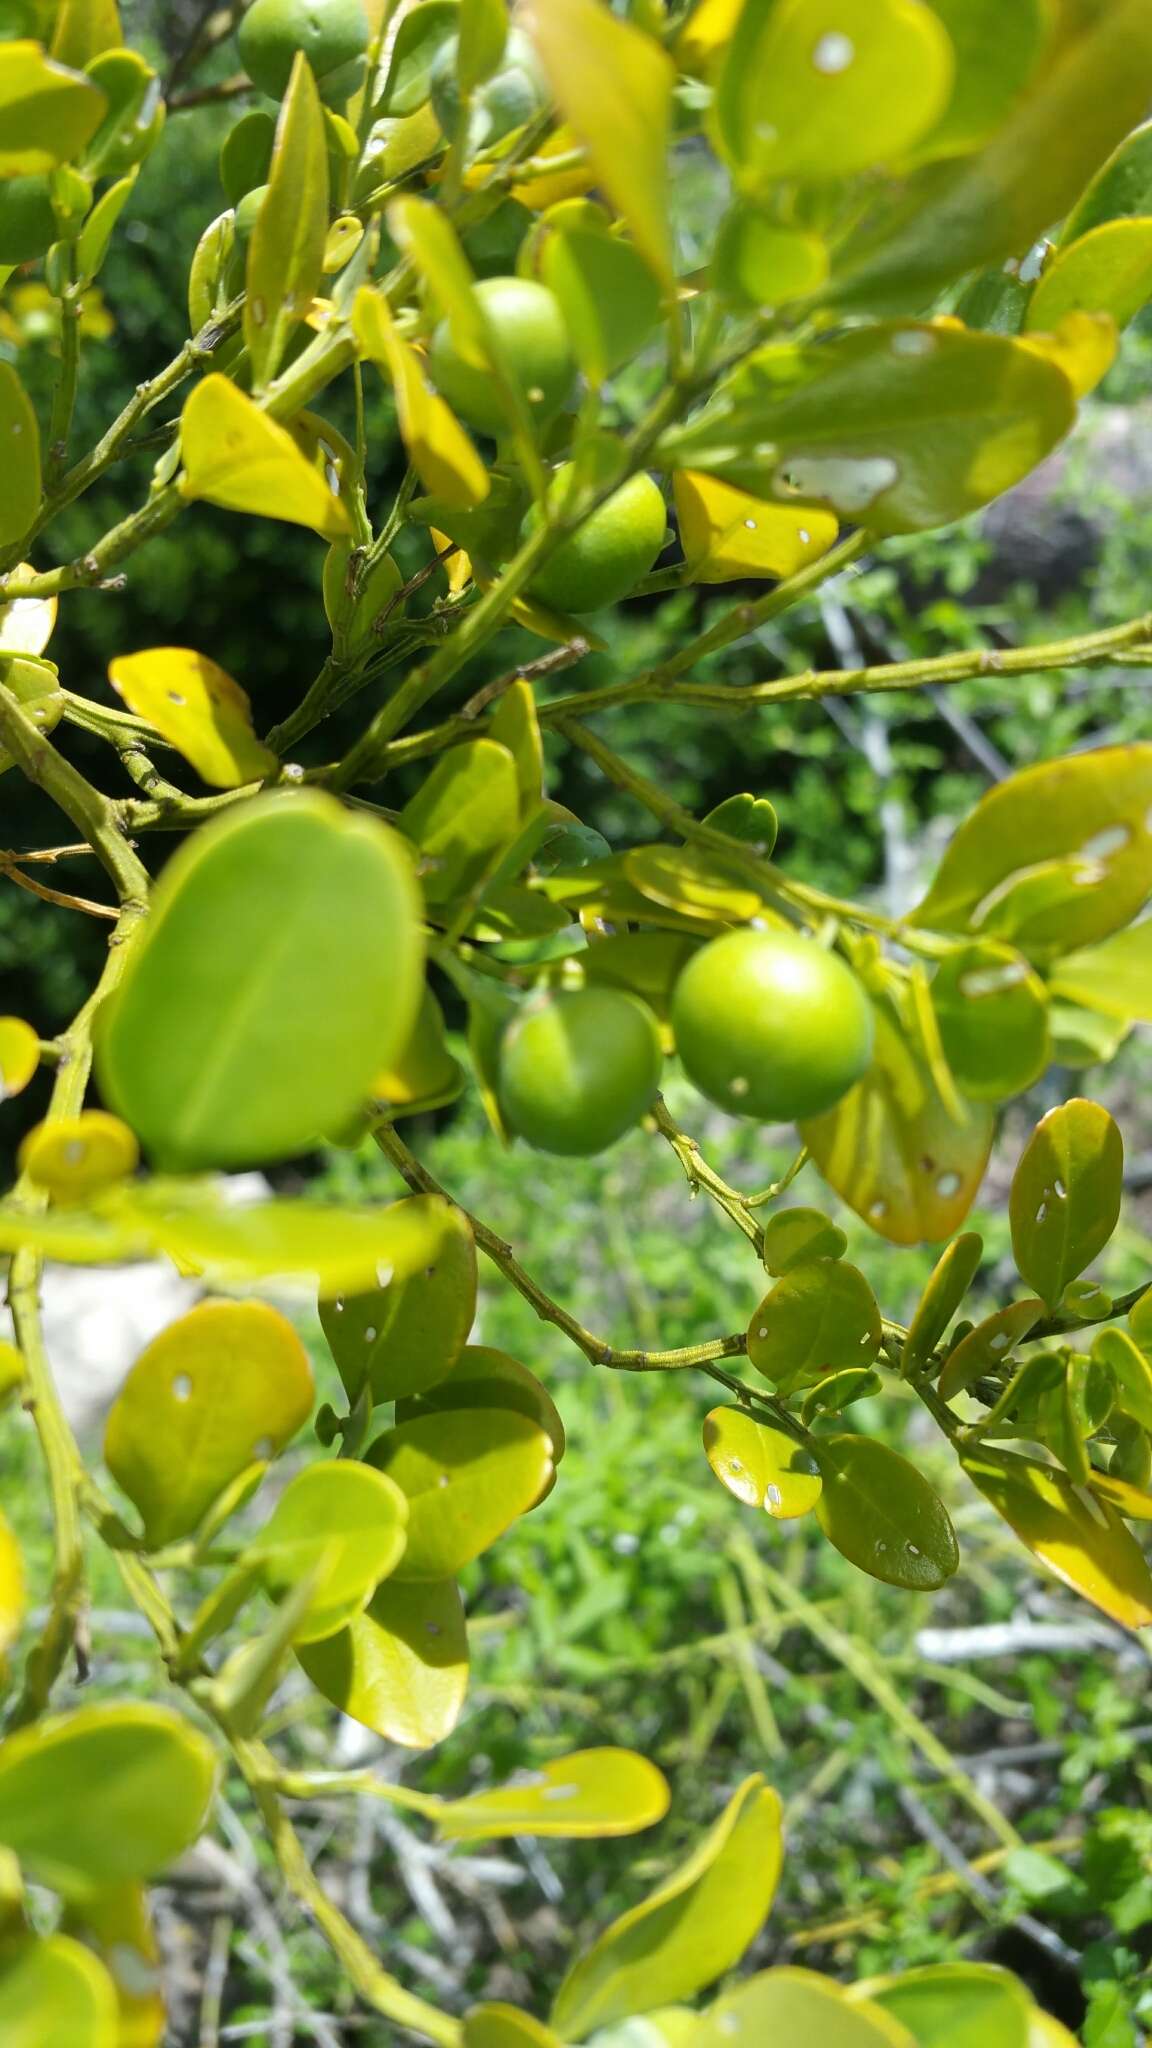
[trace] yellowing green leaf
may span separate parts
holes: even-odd
[[[745,922],[764,913],[764,899],[736,865],[729,867],[722,856],[699,846],[671,846],[652,844],[627,850],[620,863],[624,880],[643,898],[710,926]]]
[[[884,1444],[862,1436],[842,1435],[814,1439],[812,1445],[824,1484],[815,1512],[824,1533],[844,1557],[874,1578],[910,1590],[935,1590],[955,1574],[960,1559],[955,1533],[943,1503],[915,1467]]]
[[[408,1544],[399,1572],[403,1580],[453,1578],[537,1501],[552,1467],[550,1440],[533,1420],[509,1409],[461,1410],[419,1416],[379,1436],[366,1454],[369,1464],[388,1474],[406,1496],[409,1504]]]
[[[631,1834],[651,1826],[664,1817],[669,1805],[669,1788],[661,1772],[643,1756],[620,1748],[598,1748],[554,1759],[524,1774],[524,1780],[443,1804],[435,1816],[440,1835],[453,1839],[470,1840],[520,1834],[545,1837],[594,1838]]]
[[[345,1459],[315,1463],[295,1475],[281,1495],[268,1522],[248,1546],[247,1557],[260,1564],[267,1590],[281,1598],[309,1579],[314,1579],[303,1616],[292,1631],[296,1642],[319,1641],[343,1628],[366,1606],[377,1584],[393,1571],[403,1555],[408,1514],[406,1497],[392,1481],[368,1465]]]
[[[248,696],[230,675],[210,659],[187,648],[159,647],[116,658],[109,664],[109,679],[130,710],[146,720],[190,761],[204,779],[215,787],[232,788],[265,778],[279,768],[276,757],[254,737]]]
[[[168,865],[154,893],[152,914],[99,1034],[98,1063],[103,1093],[157,1159],[182,1169],[240,1164],[286,1156],[341,1128],[366,1099],[378,1067],[405,1046],[415,1019],[422,983],[422,944],[417,893],[406,848],[392,831],[373,817],[344,811],[329,796],[302,792],[245,803],[197,831]]]
[[[39,1062],[39,1039],[32,1027],[20,1018],[3,1015],[0,1019],[0,1100],[4,1100],[23,1091],[38,1070]]]
[[[977,1232],[961,1234],[945,1248],[927,1281],[909,1327],[902,1354],[901,1367],[905,1376],[911,1376],[923,1370],[965,1297],[979,1267],[984,1242]]]
[[[1116,1407],[1152,1432],[1152,1363],[1129,1334],[1117,1328],[1108,1328],[1098,1332],[1092,1347],[1092,1357],[1106,1368],[1114,1384]]]
[[[1133,217],[1102,223],[1079,239],[1063,247],[1038,282],[1029,301],[1026,324],[1029,330],[1051,330],[1072,312],[1108,313],[1120,328],[1126,325],[1152,296],[1152,218]]]
[[[812,1208],[799,1206],[778,1211],[769,1217],[764,1227],[763,1261],[768,1274],[779,1277],[816,1259],[840,1259],[848,1247],[844,1232],[821,1212]]]
[[[124,40],[116,0],[61,0],[53,29],[50,53],[60,63],[82,70],[105,51],[120,48]]]
[[[978,930],[1008,940],[1031,958],[1042,960],[1086,947],[1130,922],[1152,890],[1152,744],[1136,744],[1084,752],[1021,771],[987,792],[953,837],[926,897],[913,914],[916,921],[936,930]],[[1054,880],[1055,890],[1036,886]]]
[[[462,2027],[462,2048],[562,2048],[558,2037],[548,2028],[527,2013],[503,2003],[489,2003],[473,2007],[464,2016]]]
[[[1072,312],[1065,315],[1051,334],[1030,333],[1019,336],[1022,345],[1042,354],[1064,374],[1077,398],[1082,398],[1095,388],[1112,365],[1118,352],[1119,340],[1115,322],[1109,314]]]
[[[65,1927],[83,1936],[87,1952],[93,1952],[112,1977],[118,2010],[118,2028],[114,2034],[115,2048],[161,2048],[168,2028],[162,1991],[161,1960],[144,1887],[133,1882],[101,1890],[67,1913]]]
[[[748,1327],[747,1346],[750,1364],[785,1395],[811,1384],[828,1373],[851,1366],[869,1365],[878,1352],[881,1334],[880,1310],[866,1278],[854,1265],[830,1258],[819,1258],[785,1273],[759,1304]]]
[[[871,1980],[848,1988],[849,2001],[878,2006],[909,2030],[918,2048],[1029,2048],[1031,2001],[1021,1983],[1006,1970],[990,1964],[946,1963],[916,1967],[897,1976]]]
[[[702,472],[680,471],[673,477],[673,492],[681,543],[691,582],[716,583],[762,576],[785,578],[821,556],[835,542],[839,529],[835,515],[818,507],[793,507],[762,500]]]
[[[25,1576],[22,1555],[15,1536],[6,1519],[0,1514],[0,1658],[5,1656],[18,1635],[25,1609]],[[23,1363],[18,1352],[13,1357],[21,1378],[23,1374]],[[10,1377],[5,1391],[11,1392],[12,1382]],[[6,1346],[8,1352],[14,1352],[14,1347]]]
[[[599,0],[534,0],[524,11],[557,104],[570,127],[586,147],[600,185],[629,226],[639,250],[666,285],[672,282],[672,259],[667,208],[669,134],[674,67],[656,40],[633,25],[616,19]]]
[[[404,1422],[432,1409],[439,1411],[462,1409],[508,1409],[532,1420],[550,1441],[553,1466],[560,1464],[566,1448],[566,1435],[561,1415],[545,1386],[519,1361],[503,1351],[483,1345],[465,1345],[449,1372],[417,1397],[397,1400],[396,1422]],[[541,1490],[540,1500],[550,1491],[554,1479],[550,1474]]]
[[[899,159],[942,115],[952,87],[954,63],[951,40],[936,15],[915,0],[752,0],[739,21],[716,86],[715,128],[719,144],[744,187],[759,188],[778,178],[823,179],[848,175]]]
[[[1058,238],[1058,246],[1062,247],[1079,240],[1102,223],[1114,219],[1149,215],[1152,211],[1152,122],[1146,122],[1125,135],[1111,156],[1101,167],[1066,218]]]
[[[76,1117],[54,1118],[33,1127],[23,1139],[19,1154],[19,1169],[60,1202],[82,1199],[134,1173],[139,1162],[139,1149],[132,1131],[118,1118],[100,1110],[83,1110]]]
[[[931,999],[943,1053],[959,1088],[974,1100],[1000,1100],[1025,1090],[1045,1071],[1050,1055],[1046,988],[1022,956],[1007,946],[982,941],[957,950],[941,961],[931,985]]]
[[[827,279],[829,268],[828,247],[816,234],[776,225],[770,217],[743,204],[732,211],[721,225],[710,273],[713,289],[745,306],[776,307],[817,292]]]
[[[493,739],[481,738],[450,748],[440,757],[400,815],[399,827],[421,852],[420,872],[425,898],[430,905],[445,905],[474,888],[493,868],[497,856],[516,834],[521,810],[516,761],[507,748]]]
[[[310,1680],[330,1703],[386,1740],[415,1749],[429,1748],[452,1732],[465,1699],[468,1675],[468,1650],[463,1607],[457,1587],[451,1580],[407,1584],[391,1579],[378,1587],[366,1608],[339,1631],[320,1642],[299,1644],[296,1655]]]
[[[323,271],[328,228],[329,172],[323,110],[309,63],[302,49],[297,53],[280,114],[266,190],[252,234],[247,260],[244,335],[258,391],[275,375],[292,332],[308,311]]]
[[[0,686],[15,699],[29,721],[44,734],[52,732],[62,717],[66,701],[60,686],[57,668],[51,662],[37,657],[0,652]],[[0,745],[0,774],[13,765],[15,757]]]
[[[915,2037],[881,2008],[860,2000],[850,2002],[843,1988],[805,1969],[779,1968],[756,1975],[716,2002],[704,2015],[692,2037],[692,2048],[721,2048],[734,2034],[759,2042],[821,2044],[821,2048],[916,2048]]]
[[[358,294],[353,307],[353,328],[361,353],[379,365],[394,389],[399,429],[410,458],[426,490],[450,506],[471,507],[486,498],[490,487],[487,471],[468,434],[442,398],[426,382],[420,357],[396,332],[382,297],[365,286]]]
[[[1044,1302],[1034,1297],[1013,1303],[985,1318],[963,1337],[950,1353],[941,1373],[938,1388],[941,1398],[948,1402],[970,1387],[988,1371],[1003,1363],[1014,1348],[1043,1316]]]
[[[182,414],[181,443],[184,468],[181,490],[188,499],[205,499],[225,508],[304,525],[332,540],[350,530],[347,510],[317,469],[304,457],[292,436],[223,375],[212,372],[192,391]]]
[[[794,1519],[812,1510],[823,1486],[814,1458],[796,1439],[759,1422],[739,1407],[716,1408],[706,1416],[703,1427],[704,1447],[708,1462],[721,1484],[743,1504],[760,1508],[775,1519]]]
[[[306,1351],[286,1318],[267,1304],[251,1302],[203,1303],[167,1327],[137,1358],[109,1414],[104,1445],[105,1460],[114,1479],[141,1513],[148,1546],[158,1549],[194,1532],[218,1498],[241,1473],[276,1456],[309,1417],[314,1385]]]
[[[509,750],[515,764],[520,797],[520,817],[525,820],[538,808],[543,796],[543,750],[532,685],[522,676],[504,691],[489,722],[489,737]]]
[[[447,1046],[442,1009],[426,984],[413,1032],[406,1047],[388,1066],[374,1075],[370,1091],[372,1099],[386,1105],[393,1117],[421,1113],[455,1100],[465,1086],[465,1071]]]
[[[644,1901],[612,1923],[571,1967],[556,1997],[550,2022],[563,2040],[581,2041],[593,2030],[623,2018],[689,1997],[736,1962],[762,1927],[775,1893],[783,1854],[780,1801],[757,1774],[746,1780],[692,1856]]]
[[[0,1747],[0,1844],[14,1852],[31,1875],[69,1897],[98,1887],[155,1875],[195,1841],[204,1826],[217,1778],[212,1744],[180,1715],[163,1706],[134,1705],[92,1705],[45,1720],[9,1736]]]
[[[8,362],[0,362],[0,544],[8,546],[22,538],[38,514],[41,490],[39,432],[36,414],[15,369]],[[0,45],[0,119],[3,115],[3,63],[7,53],[18,45]],[[0,147],[0,176],[5,175],[2,168],[3,153]]]
[[[1012,1182],[1009,1203],[1013,1253],[1023,1278],[1055,1309],[1068,1283],[1078,1277],[1110,1240],[1119,1216],[1123,1173],[1123,1142],[1110,1114],[1098,1104],[1076,1097],[1048,1113],[1035,1128],[1022,1154]]]
[[[14,598],[0,605],[0,654],[40,655],[49,641],[56,621],[58,601],[55,595],[47,598]],[[17,568],[29,574],[35,573],[31,564],[21,563]]]
[[[1003,9],[997,0],[929,0],[947,31],[953,47],[954,75],[947,105],[939,121],[918,140],[914,153],[918,161],[971,151],[993,135],[1020,99],[1043,51],[1050,23],[1045,0],[1017,0],[1010,10]]]
[[[45,173],[78,154],[100,124],[107,106],[106,96],[91,79],[52,60],[37,41],[17,40],[0,44],[0,178]]]
[[[8,2048],[43,2048],[47,2042],[68,2042],[68,2048],[120,2048],[116,1991],[112,1979],[102,1962],[84,1944],[58,1933],[41,1940],[32,1936],[11,1948],[0,1971],[0,2036]]]
[[[1113,1508],[1099,1496],[1091,1503],[1063,1472],[1016,1454],[984,1446],[960,1456],[966,1473],[1028,1549],[1066,1583],[1120,1624],[1136,1629],[1152,1622],[1152,1574],[1141,1550]]]
[[[354,1402],[367,1382],[374,1404],[420,1394],[448,1375],[460,1356],[475,1314],[477,1284],[476,1255],[470,1226],[462,1212],[431,1197],[417,1195],[401,1206],[415,1218],[426,1217],[435,1238],[428,1260],[416,1270],[367,1293],[322,1301],[319,1317],[350,1400]]]
[[[1125,1021],[1152,1021],[1152,921],[1116,933],[1099,945],[1058,958],[1051,971],[1050,984],[1053,992]]]
[[[76,1248],[70,1256],[125,1257],[125,1236],[132,1230],[152,1248],[158,1247],[218,1285],[293,1273],[310,1278],[324,1297],[361,1291],[414,1273],[435,1256],[440,1239],[438,1198],[430,1198],[427,1212],[416,1214],[412,1203],[357,1207],[286,1197],[244,1205],[228,1204],[200,1188],[189,1194],[182,1183],[156,1182],[135,1189],[105,1226],[113,1249]],[[13,1226],[0,1222],[0,1240],[21,1235]],[[53,1255],[69,1257],[68,1249],[56,1247]],[[77,1219],[82,1225],[106,1219]]]

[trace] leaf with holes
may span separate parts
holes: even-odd
[[[966,1334],[949,1354],[939,1378],[938,1391],[943,1401],[950,1401],[969,1388],[987,1372],[1006,1361],[1014,1348],[1043,1317],[1045,1303],[1034,1296],[1011,1304],[985,1318]]]
[[[448,1374],[415,1399],[398,1398],[394,1417],[399,1424],[432,1411],[472,1409],[506,1409],[529,1418],[543,1431],[551,1445],[552,1467],[533,1506],[547,1498],[555,1483],[555,1470],[566,1450],[566,1435],[561,1415],[546,1388],[526,1366],[505,1352],[488,1346],[466,1345]]]
[[[931,999],[943,1053],[959,1088],[973,1100],[1000,1101],[1029,1087],[1044,1071],[1050,1059],[1047,990],[1023,956],[1006,946],[981,941],[945,956],[931,982]]]
[[[366,1607],[377,1585],[397,1567],[405,1548],[408,1504],[399,1487],[369,1466],[348,1459],[314,1464],[295,1475],[281,1495],[269,1520],[248,1545],[245,1558],[259,1565],[267,1591],[281,1599],[314,1575],[315,1579],[305,1612],[292,1634],[297,1642],[319,1641],[343,1628]]]
[[[690,581],[708,584],[760,577],[786,578],[820,557],[835,541],[839,528],[835,516],[817,506],[787,506],[757,498],[702,472],[682,469],[673,478],[673,492],[680,537]]]
[[[813,1208],[798,1206],[777,1212],[769,1218],[764,1227],[763,1262],[770,1276],[780,1277],[816,1260],[840,1260],[847,1248],[847,1239],[843,1231],[821,1212]]]
[[[217,1778],[215,1753],[208,1739],[166,1706],[134,1705],[92,1705],[36,1723],[7,1737],[0,1751],[0,1845],[15,1852],[30,1875],[70,1898],[111,1884],[154,1876],[196,1841],[206,1821]]]
[[[323,272],[329,215],[329,174],[324,112],[307,57],[298,49],[279,116],[266,189],[258,211],[248,250],[243,328],[256,391],[261,390],[276,373],[293,332],[308,313]]]
[[[320,1301],[320,1319],[350,1401],[355,1402],[367,1382],[374,1405],[422,1393],[449,1375],[460,1356],[475,1314],[477,1283],[476,1255],[470,1224],[462,1212],[435,1197],[415,1196],[401,1204],[401,1212],[429,1224],[428,1260],[424,1266],[370,1292]]]
[[[801,1125],[801,1135],[825,1181],[881,1236],[900,1245],[939,1241],[959,1229],[977,1193],[991,1148],[994,1115],[988,1105],[963,1103],[964,1120],[956,1123],[942,1104],[927,1065],[899,1031],[886,1008],[877,1007],[874,1063],[862,1080],[831,1112]]]
[[[670,1794],[664,1775],[645,1757],[621,1748],[598,1748],[552,1759],[514,1783],[443,1804],[435,1814],[440,1836],[460,1841],[515,1835],[574,1838],[601,1838],[634,1833],[655,1825],[667,1812]]]
[[[970,1232],[961,1235],[945,1248],[927,1281],[909,1327],[902,1354],[901,1369],[907,1378],[922,1371],[966,1296],[979,1267],[983,1251],[983,1241],[978,1233]]]
[[[759,2042],[820,2043],[822,2048],[915,2048],[915,2037],[879,2008],[859,2000],[850,2003],[845,1989],[814,1973],[800,1968],[782,1967],[757,1974],[720,1999],[702,2017],[691,2037],[691,2048],[724,2048],[734,2035]]]
[[[1028,1549],[1062,1580],[1114,1620],[1133,1629],[1152,1623],[1152,1577],[1144,1554],[1114,1509],[1100,1496],[1091,1504],[1064,1473],[1017,1454],[985,1446],[960,1454],[965,1472]]]
[[[856,1267],[828,1256],[805,1263],[784,1275],[762,1300],[752,1316],[746,1337],[750,1364],[785,1396],[847,1366],[869,1365],[878,1352],[881,1335],[881,1313],[867,1280]]]
[[[1075,1098],[1047,1114],[1036,1127],[1022,1153],[1010,1188],[1009,1207],[1013,1253],[1020,1273],[1054,1311],[1070,1281],[1076,1279],[1109,1242],[1119,1217],[1123,1178],[1123,1145],[1119,1130],[1108,1112],[1097,1103]]]
[[[594,2030],[635,2014],[688,1998],[737,1962],[763,1925],[774,1897],[783,1856],[780,1800],[757,1774],[747,1778],[695,1852],[649,1897],[608,1926],[573,1964],[557,1993],[550,2021],[564,2041],[581,2041]]]
[[[148,1345],[134,1364],[109,1414],[103,1451],[110,1473],[141,1513],[148,1547],[159,1548],[194,1532],[219,1496],[251,1464],[275,1458],[310,1415],[313,1397],[312,1369],[299,1337],[283,1315],[266,1304],[251,1302],[204,1302],[173,1323]]]
[[[214,372],[197,385],[183,408],[181,442],[184,471],[180,488],[185,499],[203,499],[224,508],[303,525],[332,540],[350,531],[348,512],[321,472],[307,460],[290,432],[269,416],[225,376]]]
[[[408,1421],[378,1437],[366,1454],[368,1464],[389,1475],[407,1499],[409,1507],[408,1543],[398,1575],[405,1580],[453,1578],[537,1501],[553,1467],[550,1439],[533,1420],[508,1409],[440,1411]]]
[[[823,1485],[814,1457],[795,1438],[757,1421],[742,1408],[715,1408],[705,1418],[703,1428],[704,1449],[710,1467],[726,1490],[743,1504],[762,1509],[774,1519],[789,1520],[805,1515],[815,1506]]]
[[[139,1149],[134,1134],[120,1119],[100,1110],[83,1110],[75,1117],[55,1117],[33,1127],[22,1141],[18,1155],[19,1169],[60,1203],[79,1201],[130,1176],[139,1164]]]
[[[955,1574],[960,1558],[953,1525],[939,1496],[911,1463],[881,1443],[855,1434],[813,1439],[813,1448],[824,1484],[816,1512],[823,1532],[845,1558],[880,1581],[910,1590],[935,1590]]]
[[[187,648],[159,647],[115,658],[108,667],[109,680],[130,711],[143,718],[187,759],[207,783],[219,788],[236,788],[248,782],[261,781],[278,770],[277,757],[254,736],[249,698],[230,675],[207,657]]]
[[[315,1688],[340,1711],[388,1741],[419,1750],[444,1740],[455,1726],[466,1696],[469,1662],[464,1609],[454,1580],[405,1584],[393,1578],[378,1586],[366,1608],[344,1627],[321,1641],[298,1644],[296,1655]]]

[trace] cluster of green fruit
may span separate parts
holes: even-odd
[[[871,1059],[873,1028],[871,1004],[856,975],[837,957],[803,936],[747,928],[727,932],[703,946],[684,966],[673,988],[669,1017],[679,1057],[690,1080],[708,1099],[730,1113],[769,1122],[811,1118],[831,1108],[861,1078]],[[499,1057],[499,1094],[508,1127],[543,1150],[564,1155],[590,1155],[604,1150],[637,1124],[651,1106],[659,1083],[663,1052],[658,1021],[649,1005],[628,990],[591,985],[575,991],[549,993],[528,1001],[506,1029]]]

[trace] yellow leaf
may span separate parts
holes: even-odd
[[[707,71],[727,45],[734,31],[742,9],[743,0],[701,0],[675,42],[677,61],[684,70],[694,73]]]
[[[213,372],[194,389],[185,406],[182,419],[182,449],[185,471],[181,486],[185,498],[206,500],[226,508],[303,525],[333,539],[350,531],[349,517],[342,503],[304,457],[288,431],[272,419],[225,376]]]
[[[433,527],[428,530],[434,546],[438,555],[445,555],[446,550],[452,550],[442,565],[447,576],[449,595],[455,597],[460,595],[472,578],[472,564],[468,554],[452,542],[450,538]]]
[[[51,60],[39,43],[27,39],[0,44],[0,178],[45,173],[79,152],[103,120],[108,107],[107,96],[92,80]]]
[[[19,1093],[28,1085],[39,1065],[39,1039],[33,1028],[22,1019],[12,1016],[1,1016],[0,1021],[0,1102]]]
[[[961,1458],[966,1473],[1024,1544],[1060,1578],[1119,1624],[1136,1629],[1152,1622],[1152,1574],[1139,1546],[1114,1510],[1099,1498],[1092,1499],[1062,1472],[1018,1454],[983,1446]]]
[[[822,508],[785,506],[760,500],[703,472],[680,471],[673,478],[674,499],[686,564],[692,581],[715,583],[759,576],[786,577],[820,557],[835,541],[839,528],[835,516]]]
[[[34,656],[41,654],[51,635],[57,616],[58,600],[54,595],[47,598],[14,598],[0,607],[0,652],[28,654]],[[36,573],[31,563],[20,563],[16,569],[31,575]]]
[[[113,659],[108,670],[111,683],[131,711],[145,719],[195,767],[204,780],[216,787],[234,788],[263,779],[278,768],[277,757],[256,738],[252,728],[248,696],[229,674],[210,659],[188,648],[158,647]]]
[[[564,200],[584,195],[595,184],[595,174],[590,164],[586,161],[580,165],[548,174],[526,178],[511,189],[511,197],[533,212],[541,212]],[[534,166],[554,158],[566,156],[579,146],[572,129],[562,125],[536,151],[531,161]],[[490,174],[490,167],[478,164],[476,183],[482,183]]]
[[[118,1118],[101,1110],[84,1110],[77,1116],[42,1122],[26,1134],[18,1154],[20,1170],[59,1201],[79,1200],[132,1174],[139,1163],[139,1146],[130,1128]]]
[[[393,385],[400,431],[411,460],[426,490],[452,506],[471,507],[488,495],[489,477],[471,440],[445,402],[426,385],[420,360],[414,349],[397,334],[382,296],[366,287],[358,293],[353,310],[353,328],[360,351],[385,372]]]
[[[124,39],[115,0],[62,0],[52,34],[50,54],[57,62],[81,71],[95,58],[107,50],[122,47]]]
[[[18,1634],[25,1606],[25,1582],[22,1556],[15,1537],[6,1520],[0,1515],[0,1655],[5,1654]]]
[[[1059,320],[1052,333],[1025,333],[1018,337],[1019,343],[1053,362],[1065,373],[1078,399],[1093,390],[1111,366],[1117,353],[1119,338],[1115,322],[1109,313],[1077,311],[1067,314]]]
[[[587,148],[597,180],[631,228],[637,246],[658,276],[671,287],[673,268],[667,206],[667,159],[674,66],[657,41],[636,27],[615,18],[599,0],[531,0],[524,12],[556,101],[567,122]]]

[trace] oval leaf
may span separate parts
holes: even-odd
[[[1140,1628],[1152,1621],[1152,1575],[1142,1552],[1115,1510],[1102,1497],[1090,1502],[1064,1473],[1017,1454],[984,1446],[960,1457],[966,1473],[1028,1549],[1062,1580],[1114,1620],[1129,1628]]]
[[[816,1512],[824,1533],[845,1558],[880,1581],[910,1590],[935,1590],[955,1574],[960,1559],[955,1533],[943,1502],[914,1466],[886,1446],[861,1436],[843,1435],[812,1440],[824,1484]]]
[[[909,1328],[902,1354],[901,1369],[908,1378],[923,1370],[965,1297],[978,1270],[983,1251],[983,1241],[978,1233],[970,1232],[957,1237],[943,1252],[927,1282]]]
[[[748,1358],[754,1368],[786,1394],[847,1366],[869,1365],[880,1347],[881,1313],[868,1283],[856,1266],[823,1257],[787,1273],[764,1298],[751,1318],[747,1338]]]
[[[1119,1217],[1123,1180],[1123,1142],[1112,1117],[1098,1104],[1077,1097],[1047,1114],[1038,1124],[1023,1151],[1012,1182],[1009,1205],[1013,1253],[1022,1276],[1054,1311],[1067,1287],[1108,1244]]]
[[[812,1208],[799,1206],[783,1210],[770,1217],[764,1228],[763,1261],[769,1274],[779,1277],[815,1260],[840,1260],[847,1248],[847,1239],[843,1231],[821,1212]]]
[[[1022,1984],[1006,1970],[991,1964],[944,1963],[914,1968],[898,1976],[866,1981],[849,1989],[848,1999],[877,2005],[907,2028],[918,2048],[1029,2048],[1032,2004]]]
[[[409,1215],[426,1219],[434,1233],[434,1248],[427,1265],[369,1293],[321,1301],[320,1320],[351,1402],[355,1402],[366,1382],[374,1404],[420,1394],[447,1377],[459,1358],[475,1315],[477,1283],[476,1257],[471,1228],[464,1214],[433,1197],[415,1196],[402,1206]]]
[[[184,408],[181,424],[181,447],[184,471],[180,489],[187,499],[203,499],[225,508],[306,526],[332,540],[350,531],[348,512],[319,469],[309,462],[291,435],[222,374],[212,372],[193,390]]]
[[[794,1519],[813,1509],[823,1487],[814,1457],[792,1437],[759,1423],[740,1408],[717,1408],[706,1416],[703,1427],[704,1448],[710,1466],[724,1487],[745,1505],[761,1508],[775,1519]]]
[[[130,710],[146,720],[190,762],[205,781],[219,788],[235,788],[277,773],[278,758],[257,740],[252,728],[249,698],[232,677],[207,657],[185,648],[158,647],[114,659],[107,668],[112,685]]]
[[[45,2048],[45,2043],[67,2043],[69,2048],[120,2048],[116,1987],[105,1966],[87,1947],[66,1935],[56,1934],[45,1939],[21,1941],[8,1955],[0,1975],[0,2036],[8,2048]]]
[[[404,1552],[408,1504],[400,1489],[382,1474],[350,1459],[308,1466],[288,1483],[271,1517],[247,1549],[246,1557],[260,1564],[268,1591],[281,1598],[315,1573],[315,1580],[305,1613],[293,1632],[297,1642],[319,1641],[341,1629],[366,1606],[375,1587],[394,1570]]]
[[[299,1644],[296,1655],[312,1683],[339,1710],[390,1742],[417,1749],[428,1748],[444,1739],[455,1726],[466,1695],[469,1663],[464,1611],[457,1585],[451,1580],[404,1584],[392,1579],[377,1587],[367,1607],[344,1628],[321,1641]]]
[[[820,2043],[822,2048],[915,2048],[915,2037],[879,2007],[857,2000],[850,2004],[845,1990],[812,1972],[795,1968],[780,1968],[758,1974],[721,1999],[704,2015],[692,2037],[692,2048],[723,2048],[734,2034],[760,2042]]]
[[[509,1410],[467,1410],[433,1414],[403,1423],[377,1439],[367,1454],[369,1463],[390,1476],[409,1502],[408,1545],[398,1574],[403,1580],[453,1578],[537,1501],[552,1468],[550,1439],[530,1419]]]
[[[474,1840],[509,1835],[580,1838],[599,1838],[634,1833],[656,1824],[666,1814],[671,1794],[662,1773],[646,1758],[623,1748],[603,1748],[584,1751],[551,1761],[525,1774],[522,1781],[444,1804],[435,1813],[440,1835],[451,1839]]]
[[[950,1353],[940,1375],[938,1390],[942,1399],[948,1402],[973,1385],[984,1373],[1005,1361],[1015,1346],[1044,1316],[1044,1302],[1037,1298],[1028,1298],[1011,1304],[987,1317],[966,1334]]]

